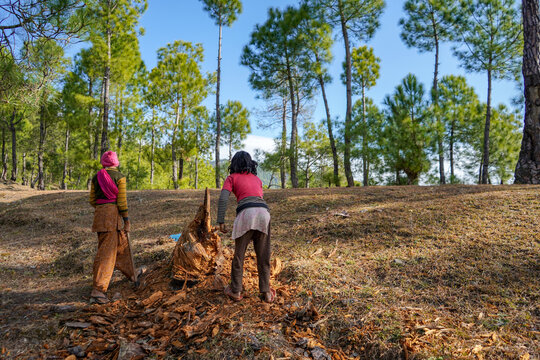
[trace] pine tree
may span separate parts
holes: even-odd
[[[225,26],[230,27],[237,17],[242,11],[242,3],[238,0],[200,0],[205,4],[205,9],[215,21],[219,28],[218,56],[216,91],[216,135],[215,154],[216,184],[216,188],[220,188],[220,157],[219,150],[220,146],[221,128],[220,88],[221,80],[221,59],[222,27]]]
[[[481,183],[488,184],[489,160],[489,146],[491,111],[492,80],[510,78],[514,76],[519,68],[520,54],[522,47],[522,29],[517,10],[515,0],[463,0],[449,13],[456,28],[460,44],[454,47],[454,52],[460,61],[462,66],[468,71],[477,72],[485,72],[487,76],[487,95],[485,123],[483,137],[483,159]]]
[[[435,59],[433,83],[431,93],[432,103],[435,108],[434,114],[436,115],[435,128],[442,128],[438,114],[437,104],[438,94],[439,53],[441,42],[449,41],[453,39],[453,34],[451,26],[447,20],[447,13],[452,2],[449,0],[408,0],[403,7],[408,18],[402,18],[399,23],[402,27],[401,37],[408,47],[417,47],[420,52],[435,52]],[[439,180],[440,184],[445,184],[443,136],[441,132],[436,132],[437,138],[437,150],[439,158]]]
[[[352,86],[353,94],[361,93],[361,99],[362,103],[361,110],[361,120],[363,124],[362,129],[364,130],[361,135],[362,142],[363,181],[363,186],[369,186],[369,177],[368,142],[368,136],[366,131],[368,131],[366,115],[366,90],[374,86],[379,76],[380,63],[380,59],[374,55],[373,49],[366,46],[353,48],[351,55],[352,79]],[[346,76],[341,77],[346,79]]]
[[[315,6],[322,11],[327,22],[335,28],[339,28],[339,32],[343,39],[345,51],[346,77],[346,98],[347,102],[345,120],[344,143],[344,168],[347,181],[347,186],[351,187],[355,185],[352,173],[350,156],[351,148],[352,99],[352,75],[351,54],[352,42],[357,41],[367,41],[373,36],[375,31],[379,26],[379,20],[385,5],[384,0],[313,0]]]
[[[524,35],[523,67],[522,71],[524,80],[525,92],[525,114],[523,134],[521,149],[515,171],[515,183],[540,184],[540,117],[537,109],[540,103],[540,12],[538,0],[522,0],[522,12]]]

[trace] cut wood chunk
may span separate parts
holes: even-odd
[[[65,325],[66,327],[75,328],[86,328],[92,325],[90,324],[92,323],[82,322],[66,322]]]
[[[147,307],[153,304],[162,298],[163,294],[161,291],[157,291],[147,298],[142,301],[141,304],[146,307]]]
[[[204,202],[201,205],[194,219],[187,226],[179,239],[173,252],[172,277],[177,280],[182,281],[200,281],[202,277],[211,274],[218,274],[223,271],[224,259],[222,251],[221,240],[218,234],[212,229],[210,213],[210,195],[208,187],[205,192]]]
[[[186,298],[186,294],[184,291],[180,291],[168,299],[163,303],[164,306],[168,306],[173,304],[180,300],[182,300]]]

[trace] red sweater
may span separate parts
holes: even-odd
[[[263,197],[263,193],[262,182],[256,175],[249,173],[233,173],[228,176],[225,181],[222,189],[227,190],[233,193],[236,197],[238,201],[250,196],[254,196]]]

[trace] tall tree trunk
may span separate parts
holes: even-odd
[[[34,178],[36,163],[37,159],[34,155],[34,160],[32,165],[32,169],[30,177],[30,184],[31,188],[35,188],[35,184],[37,181],[37,172],[35,177]]]
[[[435,44],[435,57],[434,74],[432,90],[432,101],[436,109],[436,119],[435,119],[437,126],[437,142],[439,162],[439,184],[446,184],[446,181],[444,167],[444,158],[443,137],[439,132],[440,119],[438,112],[438,86],[439,52],[439,37],[438,33],[435,19],[433,10],[430,14]]]
[[[142,145],[142,138],[140,138],[139,141],[138,155],[137,174],[136,185],[136,189],[139,189],[140,168],[141,161]]]
[[[118,121],[118,132],[117,147],[117,151],[118,157],[121,157],[121,151],[123,143],[123,101],[122,94],[123,93],[119,92],[120,99],[120,103]]]
[[[195,157],[195,176],[194,185],[195,189],[198,189],[199,175],[199,168],[198,170],[199,161],[198,152]]]
[[[175,189],[178,189],[178,171],[177,162],[176,143],[176,139],[177,129],[179,121],[180,112],[179,105],[177,105],[176,110],[176,114],[175,123],[173,131],[173,134],[171,142],[172,160],[172,176],[173,184]]]
[[[489,68],[487,73],[488,77],[488,84],[487,105],[485,127],[484,131],[483,152],[484,150],[483,159],[482,184],[487,184],[489,175],[489,143],[490,129],[491,107],[491,94],[492,86],[491,65],[491,61],[489,61]]]
[[[101,142],[101,148],[100,153],[101,155],[105,152],[109,150],[108,128],[109,126],[109,113],[110,91],[110,79],[111,57],[112,59],[111,50],[111,39],[112,33],[110,21],[110,1],[108,1],[109,5],[107,17],[106,33],[107,53],[107,62],[105,67],[103,83],[104,83],[103,110]]]
[[[16,138],[16,126],[17,122],[15,120],[16,111],[14,109],[12,115],[10,122],[10,129],[12,137],[12,165],[11,180],[16,182],[18,174],[17,159],[17,151],[16,147],[17,143]]]
[[[523,65],[522,69],[524,80],[525,110],[524,128],[520,154],[515,173],[515,183],[530,184],[540,184],[540,19],[539,0],[522,0],[522,11],[524,34],[524,44]]]
[[[365,87],[362,83],[362,120],[363,126],[362,147],[362,151],[363,173],[363,186],[369,186],[369,169],[368,164],[367,147],[367,134],[368,132],[366,118],[366,106]]]
[[[26,152],[23,152],[22,172],[22,185],[26,185],[27,181],[26,174]]]
[[[40,108],[40,135],[38,153],[38,190],[45,190],[44,162],[43,161],[45,141],[46,136],[47,128],[45,113],[45,107],[44,102]]]
[[[93,159],[95,160],[99,160],[100,140],[100,134],[102,133],[103,125],[102,119],[103,117],[103,107],[100,106],[99,109],[98,115],[96,121],[96,127],[94,133],[93,155]],[[106,83],[102,82],[100,94],[100,103],[104,103],[105,84]]]
[[[324,104],[326,113],[327,122],[327,126],[330,144],[333,160],[333,177],[334,183],[336,187],[340,187],[339,170],[339,163],[338,159],[337,148],[335,144],[335,141],[332,128],[332,122],[329,107],[325,90],[325,84],[322,75],[319,75],[319,82],[321,89]]]
[[[454,140],[455,134],[455,120],[452,120],[451,124],[450,133],[449,146],[450,166],[450,172],[451,176],[450,180],[452,184],[455,182],[454,161],[454,144],[455,138]]]
[[[282,120],[282,128],[281,145],[280,168],[281,187],[284,189],[286,188],[286,177],[285,160],[287,145],[287,116],[286,112],[287,108],[287,100],[285,96],[283,97]]]
[[[352,101],[352,81],[351,60],[350,47],[347,26],[342,7],[342,1],[340,0],[338,2],[342,32],[344,41],[346,61],[346,110],[344,136],[344,170],[347,181],[347,187],[354,187],[354,180],[351,167],[351,145]]]
[[[67,190],[67,187],[66,178],[68,174],[69,156],[68,157],[69,152],[69,148],[70,132],[69,126],[67,126],[66,129],[65,139],[64,160],[64,166],[61,187],[63,190]]]
[[[478,177],[478,184],[481,184],[482,182],[483,166],[483,155],[480,160],[480,163]]]
[[[220,100],[219,102],[220,94],[220,88],[221,66],[220,68],[221,60],[221,54],[222,32],[222,25],[220,22],[219,27],[219,31],[218,54],[217,79],[216,90],[216,133],[215,156],[215,172],[216,188],[221,188],[220,181],[220,151],[221,124],[220,107]]]
[[[180,155],[179,163],[178,176],[179,181],[181,181],[183,179],[184,173],[184,159],[182,155]]]
[[[291,129],[290,148],[290,152],[289,156],[290,160],[290,171],[292,187],[294,188],[298,188],[297,161],[296,144],[297,146],[297,115],[295,93],[293,80],[291,72],[291,67],[287,56],[287,75],[289,88],[289,92],[291,103]]]
[[[5,126],[6,125],[2,124],[2,168],[1,179],[5,181],[7,177],[8,168],[7,161],[8,163],[6,148],[5,150],[6,145],[5,130]]]
[[[233,136],[232,131],[229,135],[228,143],[229,147],[229,162],[231,161],[232,157],[232,140]]]
[[[154,163],[155,143],[155,121],[154,123],[155,117],[155,108],[153,108],[153,119],[151,133],[151,165],[150,182],[152,186],[154,182]]]

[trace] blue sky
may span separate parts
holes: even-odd
[[[216,70],[217,58],[218,28],[203,9],[202,3],[197,0],[149,0],[148,11],[142,16],[141,26],[145,28],[145,35],[140,38],[141,53],[148,70],[155,66],[157,49],[178,39],[203,44],[205,51],[203,70],[211,72]],[[400,39],[399,19],[403,16],[403,0],[387,0],[387,5],[381,20],[381,26],[374,37],[368,44],[374,48],[375,53],[381,60],[380,77],[376,86],[369,90],[368,95],[380,106],[385,95],[392,93],[396,85],[409,73],[416,74],[427,90],[432,82],[434,57],[432,53],[421,54],[415,49],[408,49]],[[239,63],[241,52],[244,45],[248,43],[255,25],[263,23],[267,16],[267,10],[270,6],[282,8],[288,5],[295,5],[298,1],[284,0],[243,0],[243,13],[231,27],[223,29],[221,104],[229,100],[240,100],[248,109],[263,109],[263,102],[256,99],[256,93],[250,89],[248,81],[249,71]],[[344,56],[343,43],[338,40],[333,46],[334,61],[330,70],[334,80],[327,90],[332,116],[344,117],[345,109],[345,89],[339,79]],[[485,101],[487,78],[485,74],[467,74],[460,68],[457,60],[452,55],[450,44],[444,44],[441,50],[440,65],[440,76],[448,74],[465,75],[470,83],[476,90],[480,98]],[[493,104],[507,103],[518,93],[514,83],[495,81],[493,91]],[[258,129],[256,117],[252,116],[251,121],[253,137],[249,141],[272,143],[264,139],[277,136],[278,129]],[[325,117],[322,101],[319,97],[313,119],[318,122]],[[205,101],[210,110],[214,108],[215,95]]]

